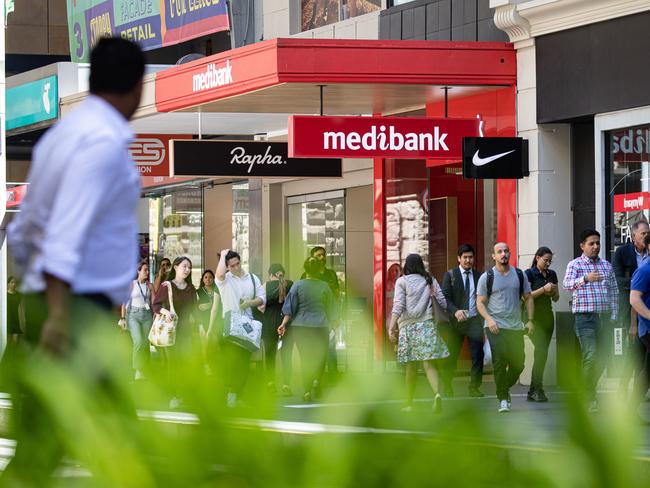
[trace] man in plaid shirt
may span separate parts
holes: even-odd
[[[572,311],[574,315],[575,332],[581,346],[582,364],[586,391],[590,412],[597,412],[596,386],[605,366],[605,353],[607,345],[607,336],[611,331],[610,320],[615,320],[618,312],[618,288],[612,265],[607,261],[599,257],[600,247],[600,235],[596,230],[586,229],[580,235],[582,255],[568,263],[563,285],[566,290],[572,291]]]

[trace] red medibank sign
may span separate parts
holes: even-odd
[[[288,125],[289,157],[320,158],[359,158],[380,157],[409,159],[441,159],[445,160],[462,159],[462,137],[479,137],[479,119],[466,119],[413,117],[366,117],[290,116]]]
[[[614,212],[629,212],[650,209],[650,193],[646,192],[636,192],[638,193],[619,194],[614,196]]]

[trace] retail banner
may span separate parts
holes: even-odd
[[[453,159],[460,160],[462,156],[462,137],[479,135],[479,119],[432,118],[422,117],[365,117],[289,116],[289,156],[301,158],[317,157],[322,158],[359,158],[380,157],[410,159]]]
[[[650,209],[650,193],[646,192],[635,192],[637,193],[617,194],[614,195],[614,212],[630,212]]]
[[[169,142],[173,139],[191,139],[193,135],[148,135],[142,134],[137,136],[129,146],[129,153],[134,160],[142,176],[170,176],[169,151]]]
[[[519,179],[529,175],[528,148],[528,141],[521,138],[489,137],[465,137],[463,141],[463,174],[464,178],[481,179]]]
[[[265,177],[342,177],[342,159],[297,159],[288,157],[287,144],[278,142],[273,143],[245,141],[199,140],[172,140],[170,145],[171,159],[171,175],[176,176],[215,177],[242,177],[246,178]]]
[[[71,58],[73,62],[88,62],[90,51],[99,38],[106,36],[120,36],[136,42],[145,50],[154,49],[186,41],[201,36],[229,29],[229,23],[226,0],[171,0],[163,2],[159,0],[67,0],[67,10]]]

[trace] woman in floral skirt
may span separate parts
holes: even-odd
[[[436,299],[442,308],[446,310],[446,301],[438,283],[426,270],[421,257],[416,254],[409,254],[406,259],[402,275],[396,282],[391,321],[389,327],[389,339],[398,343],[397,358],[398,362],[406,364],[407,405],[401,411],[411,412],[417,376],[417,364],[421,362],[434,396],[433,411],[439,413],[442,407],[441,397],[438,391],[438,372],[434,362],[449,356],[448,349],[439,332],[433,317],[432,306],[432,299]]]

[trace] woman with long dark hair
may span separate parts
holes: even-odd
[[[422,258],[417,254],[410,254],[406,258],[402,276],[396,281],[391,321],[389,327],[390,340],[398,343],[397,358],[398,362],[406,364],[407,405],[401,411],[411,412],[417,377],[417,365],[421,362],[434,396],[433,410],[437,413],[441,411],[442,401],[439,392],[438,361],[449,356],[449,351],[438,330],[438,324],[434,321],[432,300],[436,300],[442,309],[446,309],[446,300],[438,283],[426,270]]]
[[[129,330],[133,345],[132,365],[135,372],[135,380],[144,379],[150,352],[148,338],[153,321],[152,302],[154,293],[153,287],[149,281],[149,265],[145,262],[141,262],[138,267],[136,279],[132,281],[129,301],[121,306],[121,318],[118,324],[125,330]]]
[[[322,268],[320,262],[315,257],[310,257],[304,262],[305,278],[298,281],[292,286],[285,300],[282,308],[283,318],[277,332],[282,337],[289,328],[299,353],[303,375],[304,389],[303,400],[307,402],[320,396],[321,386],[321,380],[327,358],[329,345],[329,332],[333,322],[338,319],[337,314],[336,300],[328,284],[318,278]]]
[[[203,272],[201,279],[201,286],[197,289],[198,301],[199,329],[199,333],[201,341],[201,348],[205,372],[208,376],[212,375],[211,356],[211,346],[215,345],[215,334],[212,334],[211,322],[213,319],[213,309],[220,299],[219,293],[215,283],[215,276],[212,270],[208,269]]]
[[[169,299],[169,289],[171,289],[171,298],[174,310],[178,320],[176,328],[176,340],[174,346],[164,349],[171,375],[172,386],[175,390],[175,395],[170,402],[170,409],[179,408],[183,400],[177,395],[181,388],[180,369],[190,360],[192,353],[192,326],[196,322],[197,312],[196,306],[197,300],[197,294],[191,280],[192,263],[190,259],[184,256],[179,256],[174,261],[165,281],[160,286],[153,303],[154,313],[161,313],[171,319],[174,314],[171,310]]]
[[[558,278],[556,274],[550,267],[553,256],[552,250],[547,247],[540,247],[535,254],[530,269],[525,271],[527,279],[530,283],[535,307],[532,321],[535,327],[535,333],[530,337],[534,347],[534,361],[530,387],[527,397],[527,401],[540,402],[548,401],[543,388],[543,377],[550,343],[554,329],[554,317],[551,302],[559,300]]]
[[[285,271],[282,265],[275,263],[270,266],[268,271],[269,279],[265,284],[266,300],[262,323],[263,323],[262,336],[264,347],[265,367],[267,387],[270,392],[275,392],[275,367],[279,336],[277,330],[282,321],[282,308],[293,283],[285,278]],[[282,355],[283,359],[282,369],[284,381],[282,387],[282,393],[286,395],[291,394],[290,379],[291,364],[285,364],[286,355]],[[291,355],[292,344],[288,342],[289,337],[285,334],[282,347],[289,350],[288,362],[291,362],[290,353]]]

